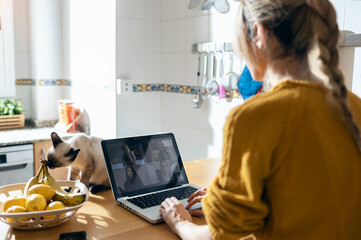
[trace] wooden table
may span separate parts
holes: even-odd
[[[56,227],[47,229],[32,231],[26,231],[13,229],[3,222],[0,222],[0,240],[5,239],[18,239],[24,240],[31,239],[44,240],[59,239],[59,233],[79,231],[86,231],[89,239],[146,239],[150,240],[169,239],[180,239],[170,231],[166,224],[163,223],[155,225],[151,224],[120,206],[116,203],[111,190],[107,190],[98,194],[91,194],[88,202],[73,216],[65,223]],[[206,188],[211,182],[213,178],[217,175],[220,162],[220,158],[214,158],[210,159],[204,159],[184,163],[189,180],[189,182]],[[194,217],[193,220],[198,225],[206,224],[204,218],[198,218]]]

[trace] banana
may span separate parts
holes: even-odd
[[[40,175],[43,171],[43,166],[41,166],[38,171],[36,175],[36,176],[33,177],[29,179],[24,189],[24,196],[27,197],[28,193],[28,191],[33,185],[38,184],[39,180],[39,177]]]
[[[45,167],[44,168],[44,174],[43,172],[44,177],[43,180],[44,184],[48,185],[55,191],[66,195],[69,192],[64,191],[58,184],[55,179],[51,176],[48,170],[47,164],[46,163],[46,159],[44,162]]]
[[[84,202],[86,198],[86,194],[80,193],[70,193],[64,194],[56,191],[56,193],[52,199],[54,200],[52,201],[61,201],[66,206],[75,206],[80,204]]]
[[[47,160],[42,159],[43,171],[43,179],[44,184],[49,185],[55,192],[55,194],[52,199],[54,201],[61,201],[66,206],[75,206],[80,204],[84,202],[86,198],[86,194],[80,193],[69,193],[64,190],[60,187],[56,181],[50,174],[48,170],[47,164]]]

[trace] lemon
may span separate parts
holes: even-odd
[[[15,205],[25,207],[26,198],[24,197],[8,197],[5,201],[3,205],[3,212],[6,212],[8,208],[9,208]]]
[[[29,212],[40,211],[44,210],[46,207],[47,203],[45,197],[39,194],[31,194],[26,200],[26,208]]]
[[[61,202],[59,201],[55,201],[48,204],[50,205],[47,206],[45,210],[47,211],[50,210],[54,210],[65,209],[65,205]],[[54,219],[55,217],[55,215],[52,215],[48,216],[44,216],[44,219]],[[63,217],[67,214],[63,213],[65,214],[61,214],[60,217]]]
[[[21,206],[14,205],[10,207],[6,210],[6,213],[18,213],[27,212],[27,209],[25,207]],[[7,218],[5,219],[9,222],[14,222],[16,221],[12,218]],[[20,221],[29,221],[29,218],[20,218]]]
[[[34,194],[39,194],[45,197],[46,201],[49,202],[55,194],[55,192],[49,185],[43,184],[34,184],[28,191],[28,193],[29,195]]]

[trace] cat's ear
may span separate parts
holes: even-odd
[[[79,148],[71,148],[67,154],[64,155],[68,157],[70,156],[71,157],[71,161],[74,161],[77,157],[78,154],[80,150]]]
[[[77,149],[73,149],[74,160],[76,158],[80,150],[79,148],[75,148]]]
[[[58,135],[56,132],[52,132],[51,134],[51,138],[53,143],[53,146],[55,149],[58,144],[63,142],[63,141]]]

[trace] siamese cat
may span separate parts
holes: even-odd
[[[80,181],[88,187],[91,193],[96,193],[106,189],[110,189],[110,184],[101,145],[101,138],[93,137],[95,136],[80,135],[75,136],[65,141],[60,138],[56,132],[52,132],[51,137],[53,145],[49,150],[47,155],[48,161],[48,166],[50,169],[54,169],[58,167],[63,167],[70,166],[70,169],[68,177],[69,180],[76,180],[80,173]]]

